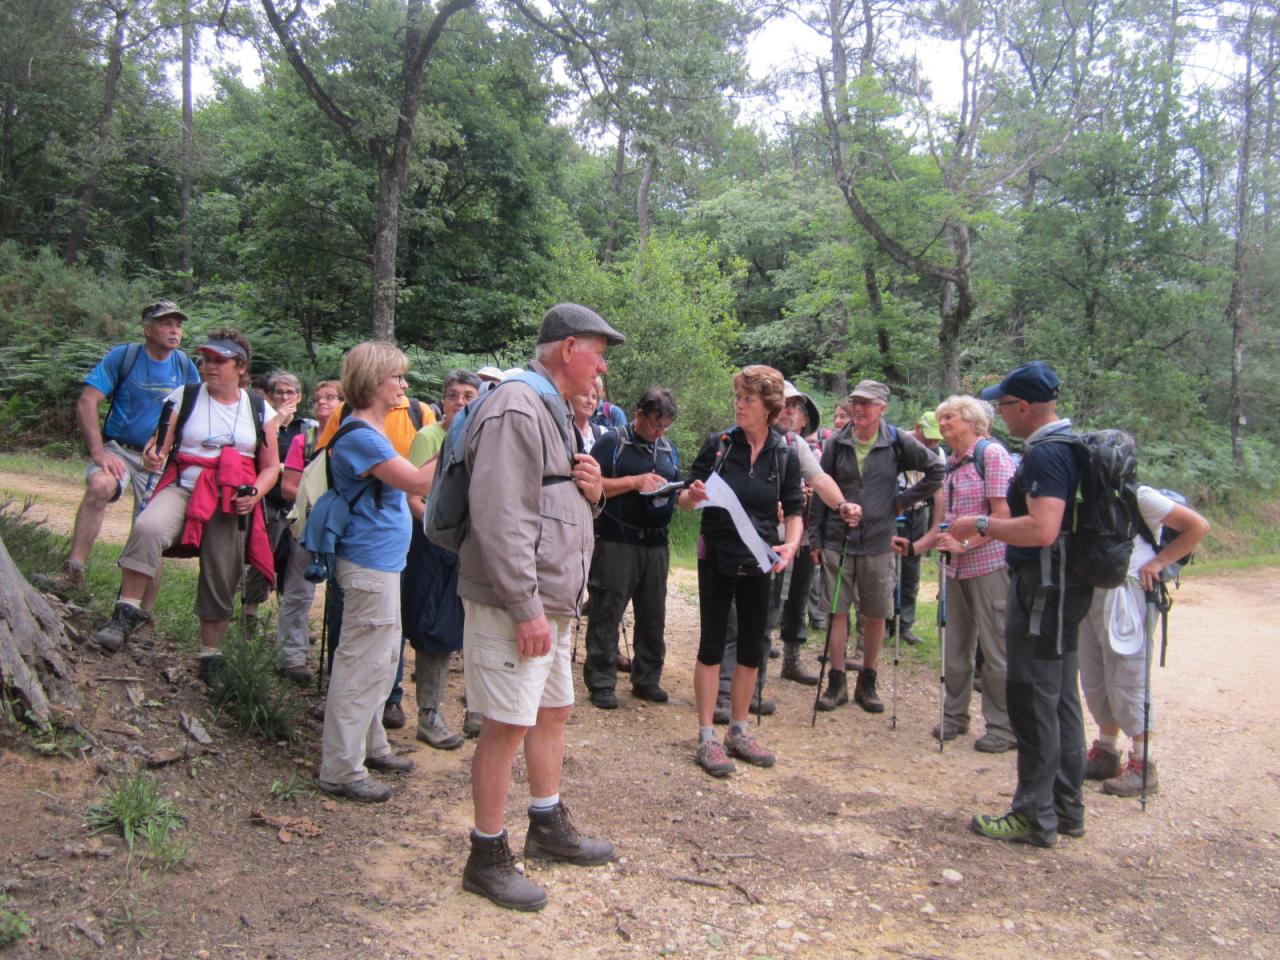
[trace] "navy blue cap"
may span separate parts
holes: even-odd
[[[1045,362],[1036,360],[1018,367],[1010,373],[998,384],[985,388],[979,395],[981,399],[993,401],[1009,395],[1029,403],[1040,403],[1052,401],[1058,397],[1062,381],[1055,370]]]

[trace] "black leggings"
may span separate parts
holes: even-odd
[[[718,666],[722,659],[731,604],[736,600],[738,623],[737,663],[743,666],[758,669],[763,662],[770,591],[770,574],[727,576],[716,571],[713,559],[703,559],[698,562],[700,613],[700,639],[697,660],[704,665]]]

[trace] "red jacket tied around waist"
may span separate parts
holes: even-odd
[[[156,493],[176,481],[179,471],[190,466],[205,467],[199,475],[187,505],[184,528],[180,537],[163,555],[173,557],[198,557],[205,525],[217,512],[234,514],[234,500],[237,487],[254,485],[257,478],[256,460],[243,455],[233,447],[227,446],[215,457],[201,457],[179,452],[175,461],[169,462],[156,488]],[[267,533],[262,506],[259,502],[249,515],[249,526],[246,539],[246,561],[256,569],[274,586],[275,580],[274,558]]]

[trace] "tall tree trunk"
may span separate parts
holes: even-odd
[[[1280,57],[1280,25],[1275,18],[1271,18],[1268,31],[1267,54],[1268,74],[1266,82],[1265,111],[1260,178],[1261,184],[1262,228],[1264,235],[1269,236],[1272,228],[1274,212],[1274,199],[1275,185],[1273,172],[1277,147],[1276,129],[1277,117],[1276,73],[1275,65]]]
[[[287,17],[282,17],[273,0],[260,0],[269,22],[296,74],[317,106],[355,142],[368,149],[378,169],[378,207],[374,246],[371,261],[373,278],[372,331],[373,339],[395,342],[395,310],[398,287],[396,254],[398,242],[399,206],[411,162],[413,133],[421,100],[421,87],[425,68],[450,17],[475,5],[479,0],[448,0],[440,5],[424,32],[422,24],[424,0],[410,0],[407,4],[402,79],[402,96],[393,138],[389,145],[385,136],[367,133],[359,122],[334,102],[306,61],[291,31],[292,20],[303,10],[300,4]]]
[[[1249,187],[1249,170],[1252,142],[1253,115],[1255,92],[1253,86],[1253,28],[1257,6],[1250,4],[1242,44],[1245,68],[1243,86],[1241,128],[1238,151],[1234,219],[1234,244],[1231,287],[1225,316],[1231,327],[1231,372],[1229,394],[1229,413],[1233,463],[1238,470],[1243,466],[1245,417],[1243,399],[1243,363],[1245,344],[1245,331],[1249,315],[1245,286],[1246,278]]]
[[[41,729],[49,730],[54,709],[59,706],[74,706],[77,697],[71,666],[71,643],[61,620],[44,597],[27,582],[15,565],[4,543],[0,539],[0,689],[15,690],[22,702],[28,719]]]
[[[179,198],[180,204],[181,254],[180,268],[184,276],[184,291],[189,298],[194,294],[192,226],[190,220],[190,212],[194,175],[193,115],[192,92],[192,55],[193,29],[189,2],[184,9],[181,38],[182,82],[182,144]]]
[[[863,269],[864,286],[867,292],[869,312],[874,320],[878,346],[881,356],[881,365],[886,381],[892,384],[902,384],[905,379],[893,358],[890,332],[883,319],[883,305],[877,270],[873,259],[869,256],[864,260]],[[847,386],[847,379],[843,384]]]
[[[637,192],[636,206],[637,220],[637,243],[639,252],[643,253],[648,235],[650,223],[650,214],[649,195],[656,167],[656,149],[651,145],[646,147],[641,177]]]
[[[604,263],[611,263],[618,247],[618,217],[617,213],[620,208],[625,174],[626,153],[629,131],[625,125],[620,125],[615,152],[614,167],[610,184],[609,211],[606,226],[606,233],[601,258]]]
[[[77,262],[86,233],[90,216],[95,203],[102,167],[105,163],[111,136],[111,123],[114,112],[122,66],[124,42],[129,11],[126,5],[110,8],[115,18],[108,54],[108,64],[105,77],[103,105],[96,128],[96,143],[86,178],[82,186],[76,211],[72,219],[70,231],[63,250],[64,263],[71,266]]]

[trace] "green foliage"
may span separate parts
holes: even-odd
[[[185,824],[185,818],[163,793],[155,777],[139,772],[121,781],[96,804],[89,808],[86,818],[86,827],[94,834],[110,830],[118,831],[131,851],[140,837],[148,843],[159,842],[163,849],[171,834]]]
[[[276,800],[289,803],[312,796],[314,792],[310,788],[307,783],[298,777],[296,771],[292,771],[286,781],[276,777],[269,786],[269,793]]]
[[[682,463],[690,463],[708,433],[723,426],[731,416],[731,348],[738,328],[733,312],[732,285],[741,268],[737,262],[722,263],[706,238],[651,235],[643,253],[632,250],[612,265],[599,265],[584,242],[560,251],[555,289],[563,291],[562,298],[591,305],[627,336],[627,343],[608,352],[610,372],[606,380],[611,400],[630,412],[645,389],[657,384],[673,391],[680,413],[669,433],[681,454]]]
[[[237,631],[231,631],[223,641],[222,650],[225,666],[225,683],[216,693],[215,702],[224,709],[242,730],[275,742],[292,736],[294,702],[292,694],[278,673],[278,651],[273,642],[254,632],[247,638],[239,636]]]
[[[33,922],[31,917],[22,910],[11,909],[7,906],[9,899],[6,895],[0,894],[0,949],[13,945],[26,937],[31,930]]]

